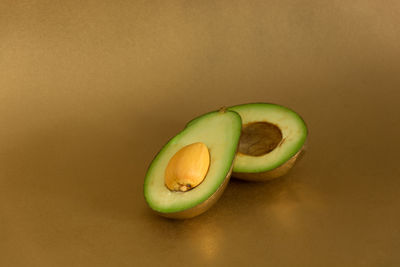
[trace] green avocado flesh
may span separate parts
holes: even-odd
[[[167,143],[156,156],[150,165],[145,178],[144,187],[144,195],[147,203],[153,210],[164,213],[180,212],[194,207],[203,202],[213,195],[224,181],[230,170],[236,153],[241,131],[241,118],[236,112],[228,111],[216,111],[208,113],[193,120],[178,134]],[[209,169],[205,178],[198,186],[186,192],[172,191],[165,186],[164,176],[165,170],[172,156],[185,146],[197,142],[203,142],[207,147],[210,154],[210,162]]]
[[[252,104],[244,104],[231,107],[228,109],[239,113],[242,119],[242,136],[240,141],[239,150],[234,163],[233,172],[248,173],[254,173],[270,171],[282,165],[298,152],[304,145],[307,135],[307,128],[302,118],[293,111],[285,107],[279,105],[266,103],[256,103]]]

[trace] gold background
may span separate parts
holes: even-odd
[[[380,1],[285,1],[2,1],[0,8],[0,266],[173,266],[177,265],[264,266],[400,266],[400,166],[399,162],[400,108],[400,1]],[[232,181],[218,203],[207,213],[191,220],[172,221],[153,215],[145,204],[142,193],[142,184],[148,164],[165,142],[182,129],[186,122],[196,116],[222,106],[261,101],[277,103],[290,107],[303,116],[309,127],[308,151],[290,174],[281,179],[262,184]]]

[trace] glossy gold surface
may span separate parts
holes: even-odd
[[[384,1],[107,1],[14,1],[2,0],[0,7],[0,266],[246,266],[400,266],[400,168],[399,161],[400,111],[399,106],[400,92],[400,1]],[[219,201],[206,213],[190,220],[174,221],[153,214],[145,204],[142,189],[146,169],[157,151],[192,118],[216,108],[251,102],[273,102],[292,108],[304,118],[309,129],[307,153],[286,176],[266,183],[253,183],[231,180]]]

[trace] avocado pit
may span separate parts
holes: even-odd
[[[172,191],[178,191],[185,192],[199,185],[206,177],[210,163],[210,155],[207,147],[204,143],[198,142],[187,145],[182,148],[172,156],[165,170],[165,184],[168,189]]]
[[[238,152],[244,154],[252,156],[261,156],[266,154],[274,150],[282,141],[282,133],[279,127],[271,123],[264,121],[260,121],[258,122],[252,122],[242,126],[242,130],[240,139],[239,143]]]

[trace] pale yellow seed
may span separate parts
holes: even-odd
[[[210,162],[210,156],[209,151],[207,147],[204,143],[198,142],[186,146],[179,150],[170,160],[165,171],[165,185],[171,190],[176,191],[180,191],[184,192],[189,190],[199,185],[205,178],[209,168]]]

